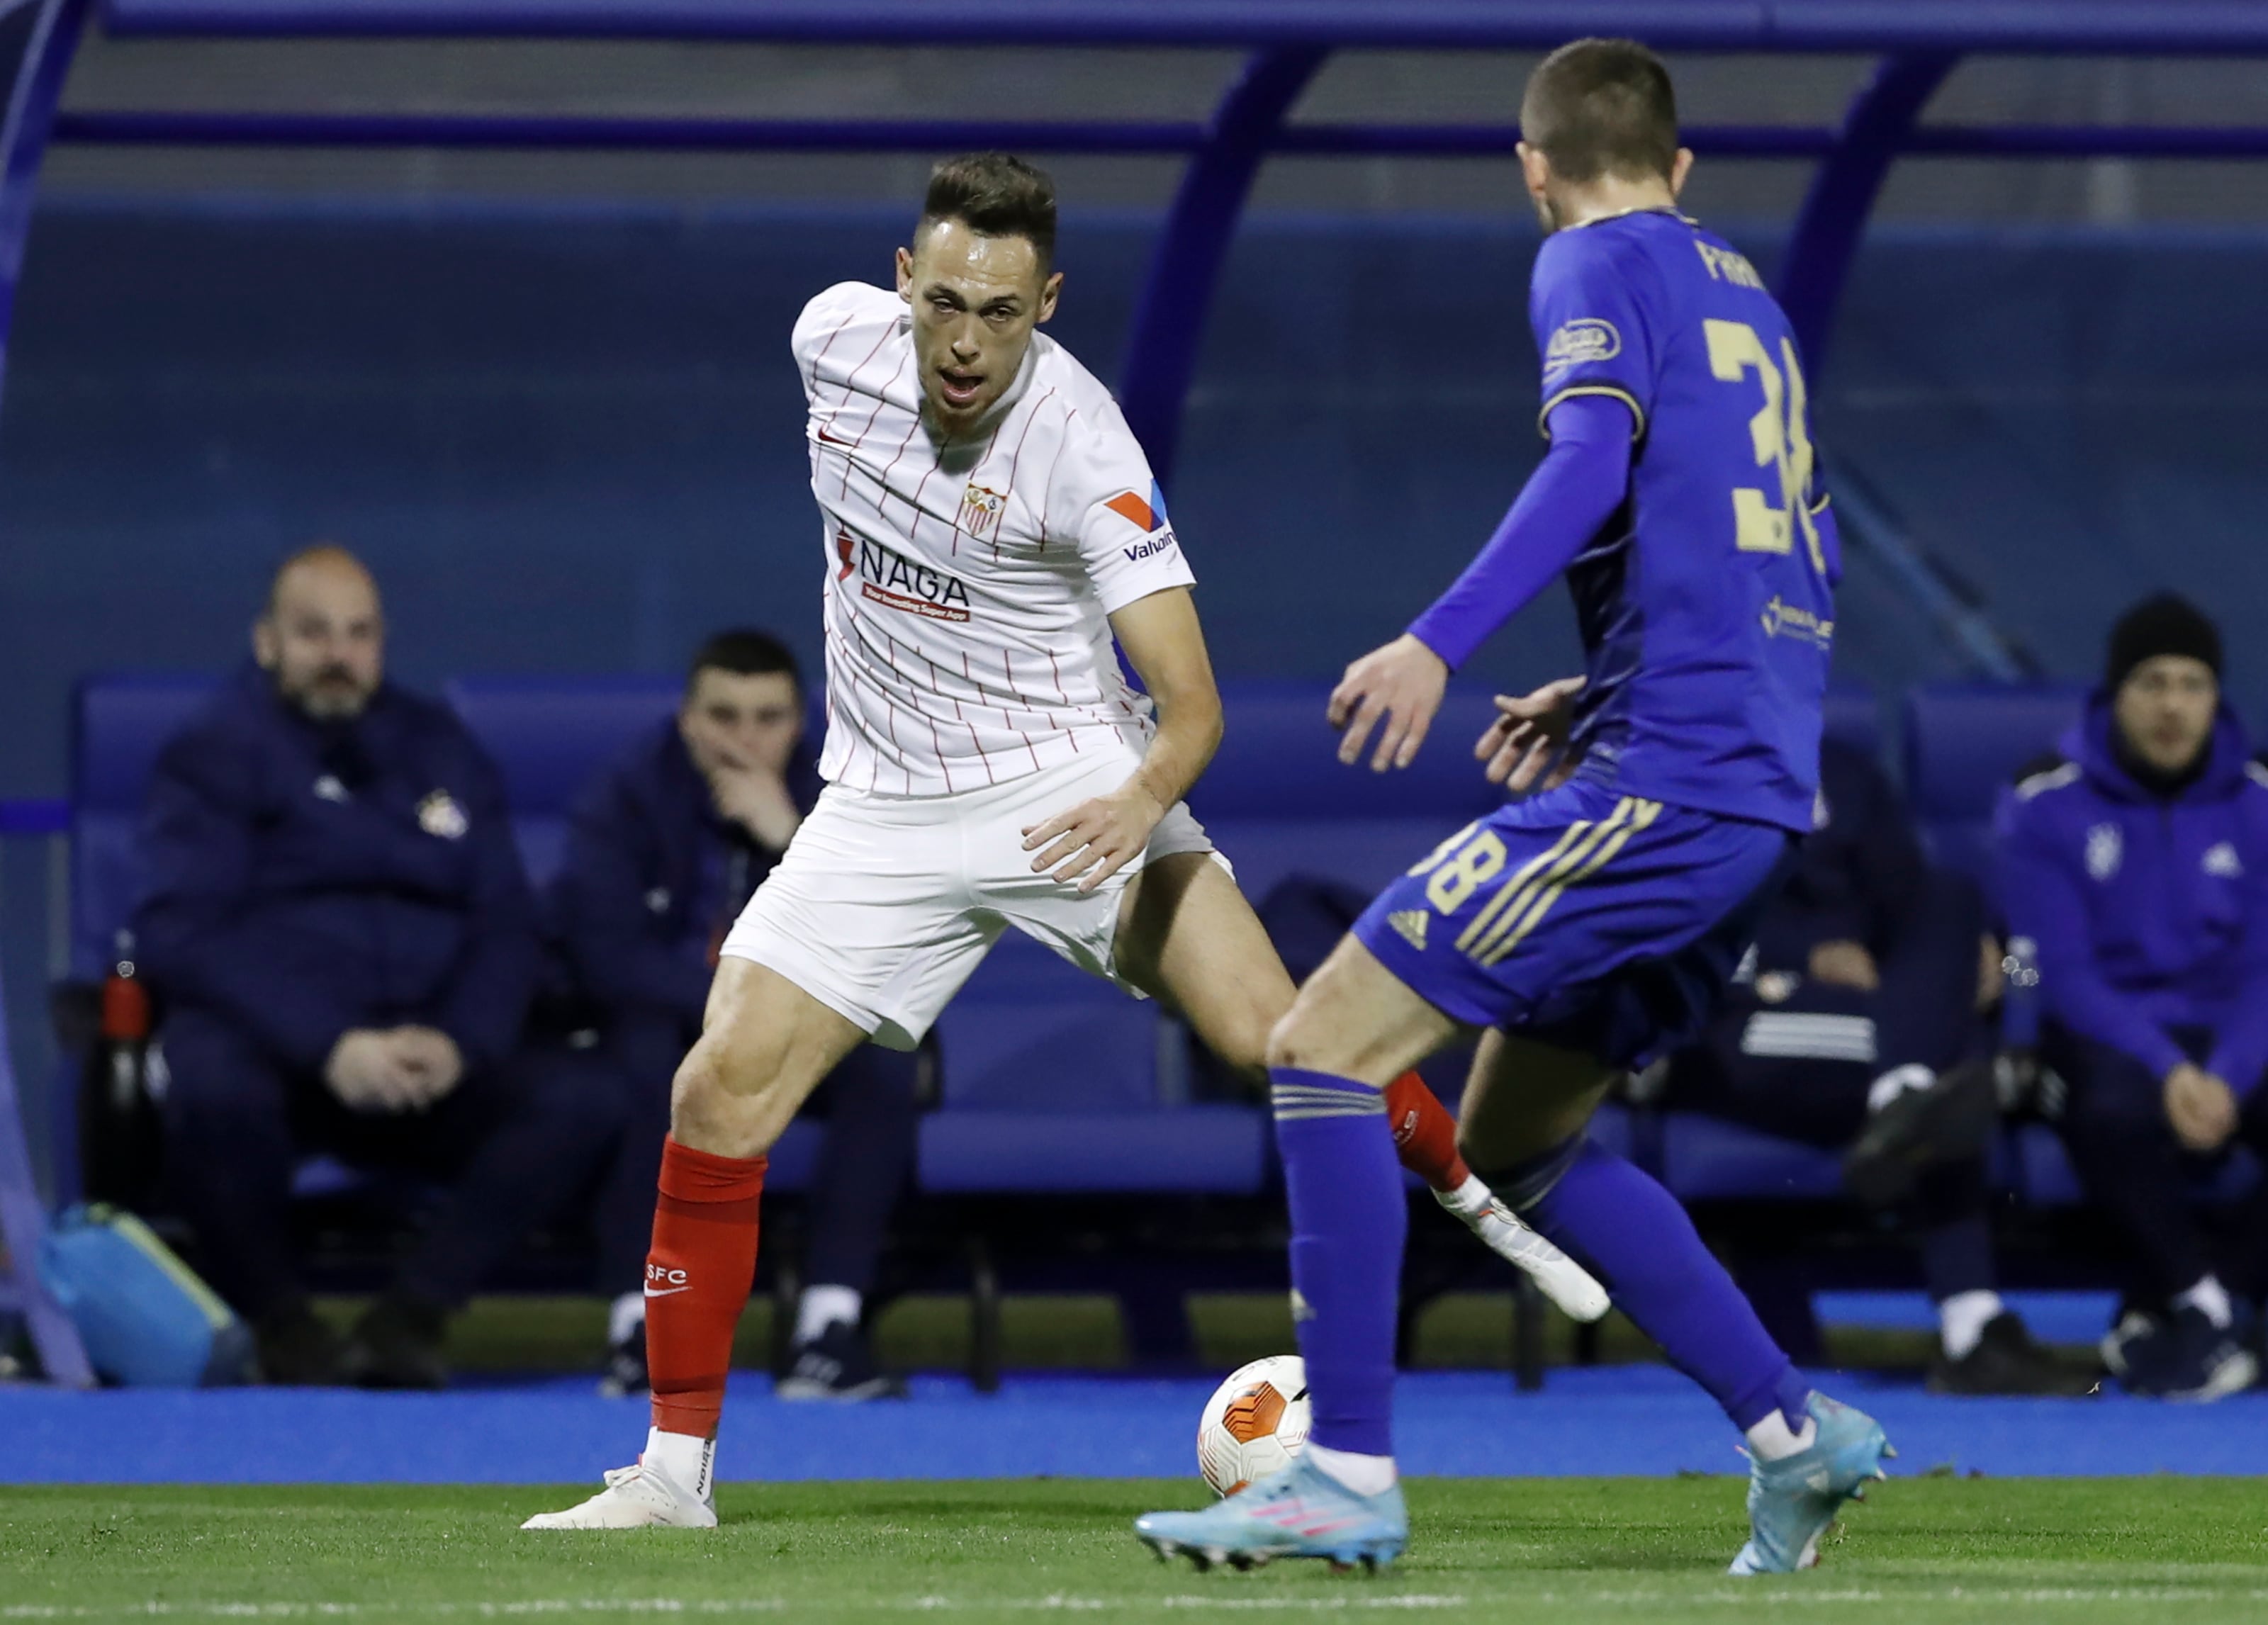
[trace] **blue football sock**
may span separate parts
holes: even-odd
[[[1292,1227],[1290,1254],[1297,1334],[1306,1364],[1313,1419],[1310,1439],[1324,1448],[1368,1455],[1392,1455],[1391,1412],[1399,1274],[1407,1226],[1405,1197],[1381,1091],[1348,1078],[1294,1069],[1270,1069],[1271,1099]]]
[[[1498,1193],[1518,1193],[1521,1182],[1561,1164],[1566,1171],[1523,1211],[1523,1217],[1558,1246],[1588,1266],[1612,1294],[1616,1305],[1660,1346],[1671,1362],[1709,1392],[1743,1433],[1778,1408],[1792,1430],[1801,1432],[1810,1386],[1771,1338],[1724,1268],[1702,1242],[1682,1205],[1658,1182],[1624,1159],[1585,1141],[1569,1159],[1566,1148],[1496,1179],[1482,1176]]]

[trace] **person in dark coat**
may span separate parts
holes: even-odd
[[[792,654],[769,633],[740,629],[712,636],[696,656],[679,712],[642,739],[580,798],[550,901],[554,927],[583,992],[601,1011],[604,1050],[616,1062],[630,1103],[630,1123],[599,1200],[601,1277],[614,1294],[607,1391],[644,1392],[644,1277],[674,1070],[699,1033],[719,944],[748,899],[770,872],[822,785],[803,743],[804,696]],[[862,1330],[863,1313],[894,1210],[915,1155],[917,1056],[868,1045],[854,1049],[813,1099],[830,1123],[809,1195],[807,1245],[791,1372],[779,1387],[784,1398],[860,1400],[902,1393],[902,1385],[877,1370]]]
[[[1666,1080],[1668,1103],[1845,1153],[1845,1182],[1860,1200],[1890,1212],[1917,1241],[1926,1284],[1939,1310],[1940,1354],[1931,1370],[1931,1386],[1953,1393],[2055,1393],[2083,1390],[2087,1374],[2066,1370],[2036,1342],[1998,1292],[1984,1158],[1996,1114],[1992,1031],[1984,1016],[1999,996],[1999,952],[1980,892],[1962,877],[1931,867],[1896,790],[1867,754],[1830,739],[1822,740],[1817,820],[1787,886],[1759,923],[1755,973],[1704,1042],[1673,1058]]]
[[[2126,1309],[2102,1344],[2105,1362],[2131,1389],[2172,1398],[2213,1400],[2251,1385],[2258,1369],[2236,1326],[2238,1303],[2268,1291],[2268,1210],[2256,1200],[2216,1260],[2199,1220],[2192,1185],[2240,1141],[2268,1151],[2268,777],[2235,713],[2220,700],[2221,639],[2215,625],[2187,601],[2163,595],[2136,605],[2112,630],[2103,682],[2052,760],[2036,764],[2002,799],[1998,820],[1999,876],[2010,928],[2036,955],[2043,1015],[2040,1059],[2062,1085],[2061,1132],[2083,1185],[2119,1225],[2135,1274]]]
[[[212,1282],[254,1326],[269,1380],[438,1387],[444,1321],[515,1244],[590,1180],[616,1129],[619,1107],[603,1082],[536,1075],[514,1058],[540,964],[541,939],[495,768],[448,710],[385,681],[379,598],[368,571],[344,548],[320,545],[283,565],[254,630],[254,658],[162,752],[149,791],[142,844],[149,885],[133,923],[139,960],[162,1004],[166,1180]],[[314,1150],[438,1180],[442,1192],[422,1237],[344,1345],[312,1313],[288,1238],[293,1164]]]

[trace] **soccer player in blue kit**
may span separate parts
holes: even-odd
[[[1378,1565],[1401,1554],[1408,1532],[1390,1439],[1395,1309],[1407,1215],[1380,1088],[1462,1033],[1482,1032],[1458,1138],[1473,1169],[1543,1233],[1592,1269],[1624,1311],[1718,1401],[1747,1438],[1751,1536],[1731,1566],[1736,1575],[1806,1568],[1838,1508],[1880,1473],[1888,1444],[1873,1419],[1812,1391],[1660,1185],[1584,1134],[1611,1079],[1702,1031],[1812,820],[1838,557],[1835,525],[1815,474],[1800,360],[1786,320],[1746,259],[1675,210],[1691,154],[1677,146],[1672,85],[1660,61],[1632,41],[1582,40],[1556,51],[1530,77],[1521,112],[1523,175],[1549,234],[1534,268],[1530,312],[1543,361],[1544,459],[1484,551],[1405,636],[1352,664],[1330,703],[1351,764],[1377,730],[1373,771],[1412,761],[1454,668],[1557,575],[1568,577],[1587,656],[1586,674],[1511,700],[1477,747],[1491,779],[1543,788],[1460,831],[1378,897],[1273,1031],[1267,1059],[1292,1226],[1293,1308],[1314,1408],[1309,1445],[1293,1465],[1199,1513],[1149,1513],[1136,1531],[1157,1553],[1245,1566],[1284,1555]]]

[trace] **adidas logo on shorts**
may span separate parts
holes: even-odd
[[[1394,912],[1388,915],[1388,921],[1394,930],[1413,946],[1422,951],[1425,946],[1429,913],[1422,908]]]

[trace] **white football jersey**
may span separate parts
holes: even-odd
[[[821,772],[829,781],[882,793],[927,795],[976,789],[1073,759],[1106,740],[1147,744],[1152,706],[1122,678],[1106,616],[1151,592],[1193,584],[1144,454],[1108,391],[1057,342],[1035,333],[1019,379],[977,428],[939,445],[924,422],[909,309],[895,292],[855,282],[832,287],[808,304],[793,330],[793,351],[807,392],[812,487],[823,516],[828,726]]]

